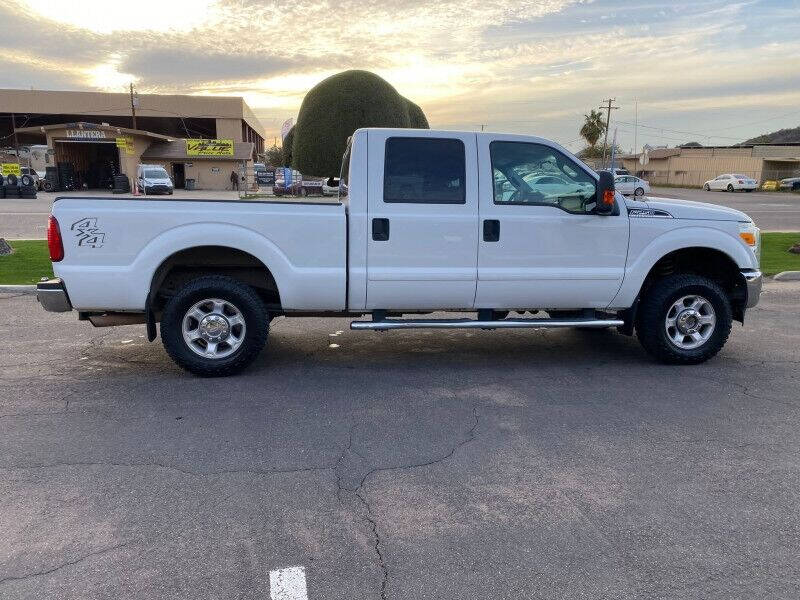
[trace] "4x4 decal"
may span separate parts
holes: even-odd
[[[71,225],[70,229],[75,232],[78,239],[78,246],[86,246],[94,248],[99,248],[103,246],[105,239],[105,234],[99,230],[97,223],[97,218],[83,218]]]

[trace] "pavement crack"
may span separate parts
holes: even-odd
[[[63,462],[46,463],[31,465],[22,465],[0,466],[0,471],[13,471],[70,467],[110,467],[133,468],[155,468],[176,471],[186,475],[198,477],[205,477],[238,474],[245,474],[266,476],[280,474],[290,474],[330,470],[331,466],[318,466],[270,469],[245,468],[241,469],[225,469],[205,472],[201,471],[195,471],[163,463],[151,462],[143,462],[139,463],[131,462],[127,463],[103,461],[65,461]]]
[[[0,578],[0,585],[10,582],[17,581],[22,581],[51,574],[64,568],[76,565],[92,557],[103,555],[125,547],[129,544],[129,541],[116,545],[96,550],[88,553],[76,559],[62,563],[44,570],[17,576],[11,576]]]
[[[390,573],[384,552],[385,543],[382,538],[378,521],[366,496],[365,487],[367,480],[371,475],[380,472],[415,469],[438,464],[452,458],[459,449],[470,443],[475,439],[480,420],[478,415],[477,404],[472,409],[472,424],[463,437],[448,451],[442,455],[432,459],[399,465],[373,468],[364,474],[356,488],[348,488],[343,486],[339,468],[343,463],[345,455],[349,452],[361,456],[352,449],[353,442],[352,437],[353,429],[351,429],[348,445],[342,453],[336,467],[337,498],[342,505],[342,492],[347,492],[353,494],[363,508],[362,517],[366,523],[373,538],[373,546],[379,568],[382,574],[380,593],[381,600],[388,600]]]

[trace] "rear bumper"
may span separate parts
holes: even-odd
[[[757,305],[759,300],[762,287],[762,273],[758,270],[742,270],[741,272],[746,282],[747,296],[745,306],[747,308],[751,308]]]
[[[37,300],[47,312],[68,312],[72,310],[72,306],[62,280],[59,278],[54,278],[37,284]]]

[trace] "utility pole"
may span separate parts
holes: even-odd
[[[604,105],[601,105],[599,108],[607,111],[607,116],[605,129],[604,136],[604,141],[602,159],[603,166],[605,166],[606,155],[607,145],[608,131],[610,123],[610,117],[611,111],[620,108],[617,106],[613,106],[614,101],[615,103],[615,98],[611,98],[609,99],[603,100]]]
[[[134,95],[134,89],[132,81],[130,84],[130,97],[132,120],[132,128],[137,130],[136,109],[136,101]]]
[[[17,162],[20,162],[19,150],[18,137],[16,129],[15,113],[11,113],[11,120],[13,136],[15,152],[16,152]]]
[[[638,98],[635,101],[635,124],[634,153],[638,152]]]

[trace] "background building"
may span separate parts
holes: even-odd
[[[255,154],[264,152],[264,128],[241,97],[137,94],[136,123],[134,127],[130,94],[119,93],[0,89],[0,137],[8,144],[12,133],[12,115],[16,128],[25,128],[75,122],[102,124],[141,130],[176,138],[220,138],[253,143]],[[37,143],[39,137],[19,136],[19,144]]]
[[[755,179],[760,183],[765,181],[800,175],[800,144],[772,144],[770,145],[745,145],[720,147],[658,148],[650,150],[647,156],[647,164],[642,164],[641,154],[621,156],[620,160],[626,169],[648,180],[654,185],[701,186],[704,182],[726,173],[742,174]]]
[[[107,189],[114,174],[126,174],[133,184],[137,165],[144,162],[163,164],[179,188],[191,179],[197,189],[229,189],[231,171],[251,170],[252,162],[264,149],[264,128],[241,97],[139,94],[135,104],[135,127],[130,93],[76,92],[7,89],[0,92],[0,146],[45,147],[45,166],[73,178],[80,187]],[[233,154],[216,156],[189,156],[186,145],[186,138],[224,139],[233,141]],[[131,141],[128,145],[118,145],[120,139]]]

